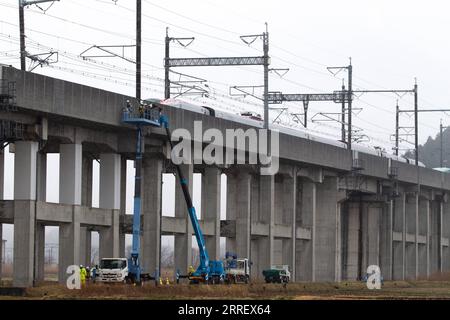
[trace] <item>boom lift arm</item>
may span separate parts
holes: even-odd
[[[187,181],[184,176],[180,166],[175,164],[179,181],[181,186],[188,210],[189,216],[192,224],[196,239],[199,249],[200,263],[197,269],[193,274],[193,277],[199,277],[207,281],[211,270],[210,269],[209,256],[206,247],[204,238],[197,218],[196,211],[193,205],[191,196],[188,188]],[[165,128],[171,149],[173,149],[174,145],[171,138],[171,132],[168,124],[168,120],[165,116],[161,116],[160,121],[161,125]]]

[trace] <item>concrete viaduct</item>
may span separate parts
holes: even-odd
[[[368,265],[375,264],[380,266],[384,279],[415,279],[450,269],[450,204],[447,200],[450,189],[450,176],[434,170],[361,153],[356,160],[350,151],[337,147],[280,133],[280,171],[274,176],[263,176],[255,166],[237,165],[222,167],[199,165],[182,165],[192,191],[193,172],[202,173],[202,210],[200,220],[211,258],[220,260],[220,237],[226,237],[226,248],[252,260],[252,279],[262,278],[261,271],[274,263],[290,265],[295,281],[330,281],[355,280],[363,276]],[[88,264],[90,252],[90,231],[99,231],[100,257],[125,256],[125,233],[131,233],[131,216],[125,214],[126,160],[135,157],[135,129],[121,123],[121,113],[128,97],[83,85],[22,71],[6,66],[0,66],[0,78],[3,84],[15,84],[16,107],[1,106],[0,117],[5,132],[18,135],[12,146],[15,153],[14,200],[3,200],[3,190],[0,194],[0,223],[14,224],[14,286],[25,287],[43,279],[45,226],[59,226],[59,280],[64,283],[66,266],[73,264]],[[167,142],[161,128],[148,128],[145,134],[145,150],[143,174],[142,261],[145,270],[154,270],[159,267],[161,235],[174,235],[175,265],[183,272],[191,263],[192,230],[180,187],[175,188],[175,217],[161,216],[162,174],[174,172],[167,154]],[[169,116],[171,127],[193,130],[193,120],[202,120],[204,129],[249,128],[242,124],[166,106],[163,112]],[[46,153],[60,153],[59,203],[46,202]],[[92,208],[92,161],[100,158],[100,185],[99,208]],[[220,219],[221,174],[227,175],[226,221]],[[3,165],[0,184],[3,189]],[[2,152],[0,162],[5,160]]]

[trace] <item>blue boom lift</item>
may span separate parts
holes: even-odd
[[[132,245],[131,256],[128,262],[128,277],[132,283],[141,283],[141,279],[153,279],[157,280],[158,276],[158,272],[155,273],[154,277],[150,277],[147,273],[143,273],[140,263],[139,256],[140,251],[141,201],[141,182],[142,160],[142,128],[146,126],[160,126],[159,111],[155,109],[145,109],[141,105],[139,110],[133,110],[128,100],[127,102],[127,106],[122,115],[122,122],[136,126],[137,130],[135,165],[135,184],[134,207],[133,215],[132,238]]]
[[[123,114],[122,122],[137,126],[137,132],[136,162],[135,189],[133,221],[133,234],[131,258],[129,264],[129,273],[134,282],[140,283],[142,272],[139,261],[140,241],[140,223],[141,201],[141,178],[142,156],[142,126],[151,126],[164,127],[172,150],[174,145],[172,141],[167,117],[161,114],[161,109],[157,108],[153,105],[141,109],[139,113],[132,112],[129,102]],[[206,247],[205,242],[196,214],[186,180],[179,165],[176,165],[177,174],[183,193],[199,249],[200,259],[200,263],[197,269],[192,273],[188,277],[191,283],[198,283],[202,282],[211,283],[222,283],[225,278],[225,274],[223,262],[219,260],[209,260],[209,256]]]

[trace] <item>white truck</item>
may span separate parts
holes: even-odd
[[[96,277],[95,281],[101,282],[112,283],[126,283],[128,280],[128,259],[124,258],[103,258],[100,262],[98,269],[96,272]]]
[[[225,273],[225,282],[229,284],[234,283],[249,283],[250,279],[250,261],[246,258],[238,258],[236,254],[230,252],[226,252],[226,257],[223,264]]]

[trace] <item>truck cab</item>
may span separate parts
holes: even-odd
[[[287,265],[272,265],[270,269],[263,270],[263,275],[265,278],[266,283],[288,283],[290,280],[290,275],[289,266]]]
[[[225,272],[225,279],[227,283],[248,283],[250,280],[250,264],[248,258],[238,258],[235,254],[226,252],[226,259],[224,260]]]
[[[96,281],[100,282],[117,283],[125,283],[128,279],[129,272],[128,263],[128,259],[124,258],[103,258],[100,262],[99,267],[97,271]]]

